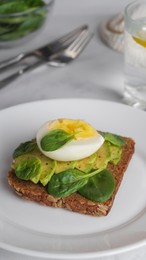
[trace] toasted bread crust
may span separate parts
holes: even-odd
[[[17,178],[14,171],[10,170],[8,174],[8,182],[10,186],[14,189],[17,194],[26,199],[33,201],[38,202],[44,205],[48,206],[64,208],[76,212],[86,214],[94,216],[106,216],[111,209],[117,192],[121,183],[125,172],[127,168],[132,156],[134,152],[134,147],[135,143],[133,139],[124,137],[125,141],[125,144],[123,148],[120,162],[116,165],[109,163],[107,168],[111,171],[115,179],[115,190],[111,198],[106,201],[102,203],[89,200],[85,198],[79,194],[77,192],[67,197],[63,198],[56,198],[48,194],[47,189],[40,184],[35,184],[30,181],[24,181]]]

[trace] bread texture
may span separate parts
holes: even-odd
[[[122,149],[122,154],[121,159],[117,165],[111,164],[113,163],[108,163],[107,169],[113,174],[115,181],[115,189],[112,197],[105,202],[95,202],[87,199],[76,192],[69,196],[64,198],[56,198],[48,194],[46,188],[40,184],[35,184],[30,181],[24,181],[19,179],[15,174],[14,170],[11,169],[8,173],[8,181],[9,185],[13,188],[18,195],[25,199],[40,203],[47,206],[61,208],[84,214],[95,216],[106,216],[111,209],[116,195],[118,191],[124,175],[132,156],[134,152],[135,143],[133,139],[124,137],[125,143]]]

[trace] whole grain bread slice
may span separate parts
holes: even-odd
[[[122,154],[121,159],[117,165],[111,164],[113,163],[108,163],[108,168],[113,175],[115,179],[115,190],[111,198],[104,202],[95,202],[87,199],[82,196],[77,192],[67,197],[63,198],[56,198],[47,193],[46,187],[44,187],[40,184],[35,184],[30,181],[23,181],[16,177],[15,172],[11,169],[8,174],[8,182],[11,187],[15,190],[15,192],[23,198],[40,203],[47,206],[64,208],[76,212],[86,214],[94,216],[106,216],[111,209],[116,195],[118,191],[124,175],[132,156],[134,152],[135,143],[133,139],[125,137],[124,136],[125,144],[122,149]]]

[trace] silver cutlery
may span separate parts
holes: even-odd
[[[11,75],[5,78],[0,81],[0,89],[2,88],[25,73],[34,69],[42,65],[47,64],[48,64],[52,66],[64,66],[64,65],[69,63],[75,59],[83,50],[87,44],[91,39],[93,37],[93,33],[90,33],[88,29],[88,26],[81,31],[67,48],[61,50],[56,53],[52,53],[52,55],[49,54],[47,57],[47,53],[45,57],[44,52],[43,53],[43,58],[39,59],[38,61],[19,70]],[[41,50],[43,49],[42,47]],[[7,67],[6,65],[5,68]]]
[[[76,38],[82,31],[84,31],[88,30],[88,26],[87,25],[83,25],[57,39],[52,42],[47,44],[44,46],[32,51],[24,53],[21,53],[16,56],[6,60],[0,62],[0,72],[2,72],[13,67],[13,65],[19,64],[19,62],[24,60],[25,59],[30,57],[33,56],[40,58],[46,61],[47,60],[48,60],[51,55],[56,53],[59,51],[61,51],[69,46]]]
[[[63,66],[69,63],[73,60],[78,57],[78,56],[84,49],[93,36],[93,33],[89,32],[89,30],[83,30],[77,38],[73,41],[71,45],[67,46],[69,47],[67,48],[62,51],[56,53],[52,55],[51,56],[49,60],[49,65],[56,66]]]

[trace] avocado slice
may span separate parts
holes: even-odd
[[[33,181],[35,183],[39,181],[40,181],[43,186],[46,186],[47,184],[50,180],[55,171],[56,167],[56,161],[53,160],[49,158],[42,154],[38,148],[36,146],[36,148],[33,152],[34,155],[38,156],[41,161],[42,165],[42,169],[41,174],[39,179],[35,180],[35,178],[31,179],[31,181]]]
[[[12,165],[12,169],[16,170],[19,165],[21,165],[21,163],[26,162],[34,158],[36,158],[41,159],[33,154],[25,154],[23,155],[22,155],[18,157],[13,161]],[[38,172],[35,176],[31,177],[30,176],[30,180],[36,184],[36,182],[37,184],[39,180],[41,175],[42,168],[41,166],[41,171]]]
[[[32,179],[30,180],[33,181],[35,183],[37,182],[35,181],[40,181],[44,187],[45,186],[47,185],[47,184],[50,180],[55,171],[56,165],[56,161],[53,160],[49,158],[42,154],[40,150],[39,150],[37,146],[34,151],[32,153],[37,156],[38,156],[41,161],[42,165],[42,169],[41,174],[39,180]]]
[[[34,156],[40,159],[42,165],[40,174],[37,175],[30,179],[30,180],[36,184],[40,181],[41,182],[43,186],[47,185],[47,184],[51,178],[54,173],[56,166],[56,161],[53,160],[45,156],[41,153],[37,147],[36,147],[34,151],[29,154],[24,154],[20,156],[19,156],[14,160],[12,164],[12,168],[15,170],[17,165],[21,163],[23,161],[27,160],[32,156]]]
[[[76,161],[65,161],[67,162],[63,161],[56,161],[56,165],[55,172],[57,174],[63,171],[70,169],[74,169],[76,165]]]
[[[121,147],[110,144],[110,151],[111,155],[110,162],[111,162],[115,165],[117,165],[121,158],[122,151]]]
[[[39,179],[43,186],[46,186],[50,180],[55,171],[56,165],[56,161],[50,159],[45,157],[45,160],[42,160],[42,172],[40,178],[41,179]]]
[[[77,169],[86,173],[90,172],[92,169],[97,157],[97,153],[95,153],[90,156],[83,159],[77,161],[76,168]]]
[[[93,166],[94,169],[98,169],[104,166],[105,166],[106,169],[106,167],[111,158],[110,143],[106,141],[103,144],[96,153],[97,157],[95,162]]]

